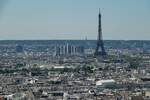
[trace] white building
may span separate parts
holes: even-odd
[[[116,82],[114,79],[109,79],[111,80],[100,80],[96,82],[96,86],[101,87],[107,87],[114,86]]]

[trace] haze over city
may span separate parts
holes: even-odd
[[[98,27],[98,16],[99,8],[101,9],[102,17],[102,26],[103,38],[107,40],[149,40],[150,38],[150,12],[149,14],[150,8],[150,0],[81,0],[42,0],[1,0],[0,17],[0,40],[40,40],[71,39],[75,39],[82,40],[86,37],[89,39],[97,39]]]

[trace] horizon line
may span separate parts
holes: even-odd
[[[95,39],[86,39],[88,40],[84,39],[9,39],[1,40],[0,38],[0,41],[98,41]],[[130,39],[126,40],[122,39],[106,39],[102,41],[150,41],[150,40],[138,39]]]

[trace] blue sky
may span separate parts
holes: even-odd
[[[39,39],[85,39],[86,36],[89,39],[97,39],[98,21],[98,16],[99,8],[101,9],[102,17],[102,30],[104,39],[119,40],[150,40],[150,0],[4,0],[3,6],[1,2],[0,13],[0,40],[5,40],[12,39],[10,40]]]

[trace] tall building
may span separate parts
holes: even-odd
[[[101,14],[100,11],[98,16],[99,20],[98,33],[97,44],[96,49],[94,55],[97,56],[102,56],[106,55],[105,48],[104,49],[104,44],[102,36],[102,32],[101,23]]]
[[[72,55],[80,55],[84,54],[84,47],[83,46],[75,45],[70,45],[67,44],[63,45],[57,45],[55,48],[56,56],[66,56],[69,55],[67,56]]]

